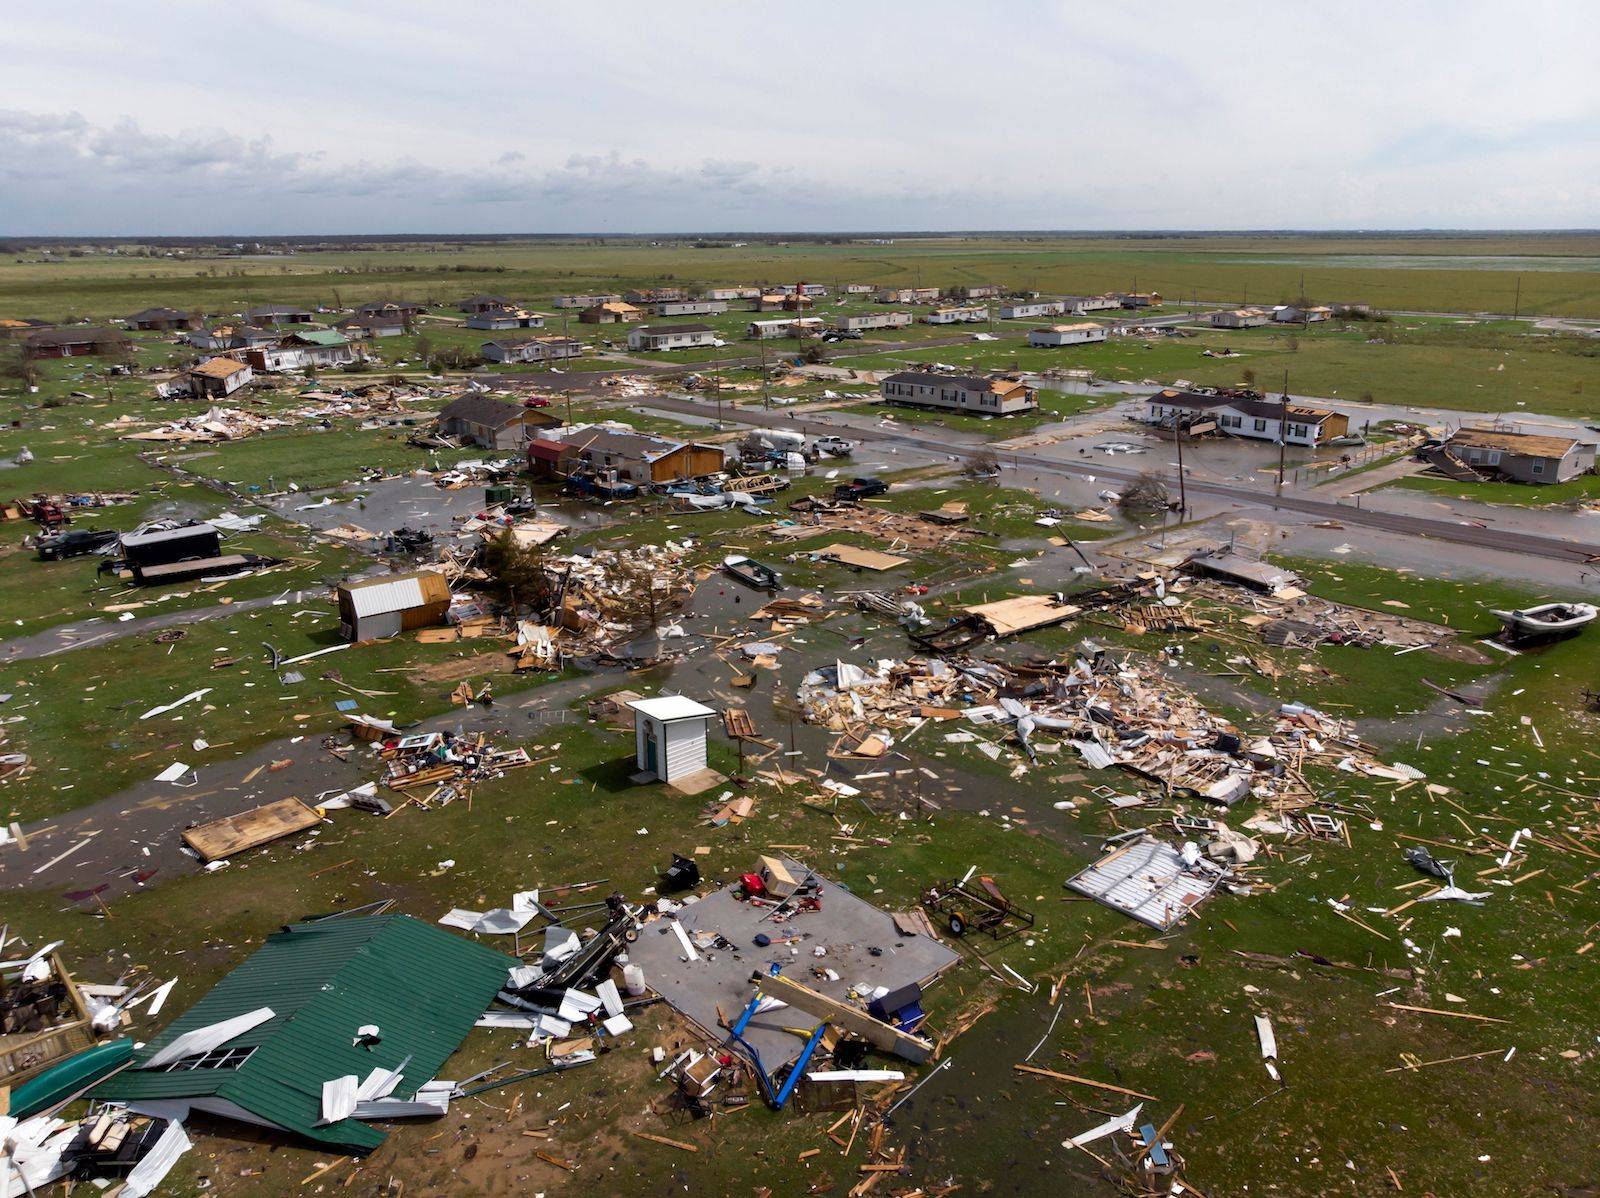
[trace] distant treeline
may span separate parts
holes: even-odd
[[[43,249],[138,247],[166,250],[202,249],[233,253],[273,250],[303,252],[392,248],[396,246],[431,246],[443,249],[508,243],[685,245],[700,248],[725,248],[739,243],[834,245],[861,241],[932,240],[936,239],[1034,241],[1077,239],[1144,241],[1173,241],[1219,239],[1316,239],[1334,241],[1385,238],[1466,240],[1596,235],[1597,230],[1579,229],[1522,230],[1380,229],[1331,231],[1321,230],[1268,229],[1260,230],[961,230],[808,232],[804,231],[750,233],[733,231],[662,234],[550,234],[528,233],[478,234],[447,233],[155,236],[8,237],[0,240],[0,253],[10,254]]]

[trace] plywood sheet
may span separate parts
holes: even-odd
[[[820,556],[830,558],[843,564],[875,571],[886,571],[907,564],[909,559],[873,550],[842,544],[832,544],[817,551]]]
[[[317,812],[296,798],[287,798],[232,816],[184,830],[182,837],[186,844],[208,863],[316,826],[322,821]]]

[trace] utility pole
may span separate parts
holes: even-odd
[[[757,343],[760,351],[760,363],[762,386],[763,406],[764,410],[770,410],[770,395],[767,365],[766,343],[764,339]]]
[[[1180,501],[1179,512],[1180,521],[1186,517],[1186,488],[1183,459],[1183,432],[1181,415],[1174,415],[1174,430],[1177,453],[1179,496]]]
[[[1520,314],[1520,290],[1522,279],[1521,273],[1516,276],[1516,291],[1514,305],[1513,320],[1519,319]]]
[[[1289,406],[1288,371],[1285,368],[1280,414],[1280,455],[1275,492],[1275,499],[1280,498],[1283,486],[1285,469],[1288,405]]]

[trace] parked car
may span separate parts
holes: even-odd
[[[838,484],[834,489],[834,498],[857,500],[884,494],[890,489],[886,481],[873,477],[855,478],[847,483]]]
[[[89,554],[111,546],[117,542],[119,534],[111,530],[69,529],[62,532],[40,537],[35,544],[40,560],[53,561]]]

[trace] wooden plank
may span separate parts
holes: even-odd
[[[1015,1071],[1088,1086],[1137,1098],[1147,1101],[1160,1101],[1155,1096],[1116,1085],[1078,1076],[1018,1063],[1013,1066]]]
[[[183,841],[208,863],[319,825],[322,821],[317,812],[296,798],[291,797],[232,816],[183,830]]]
[[[1432,1008],[1390,1002],[1386,1005],[1393,1009],[1419,1013],[1423,1013],[1500,1024],[1509,1024],[1511,1020],[1485,1016],[1473,1013]]]
[[[750,980],[764,993],[784,1001],[798,1009],[865,1038],[875,1047],[918,1064],[924,1063],[932,1056],[933,1046],[931,1042],[906,1033],[869,1015],[860,1009],[820,993],[781,975],[773,976],[758,971],[752,973]]]
[[[632,1135],[646,1140],[676,1148],[691,1153],[698,1153],[699,1148],[695,1145],[651,1133],[635,1131]]]

